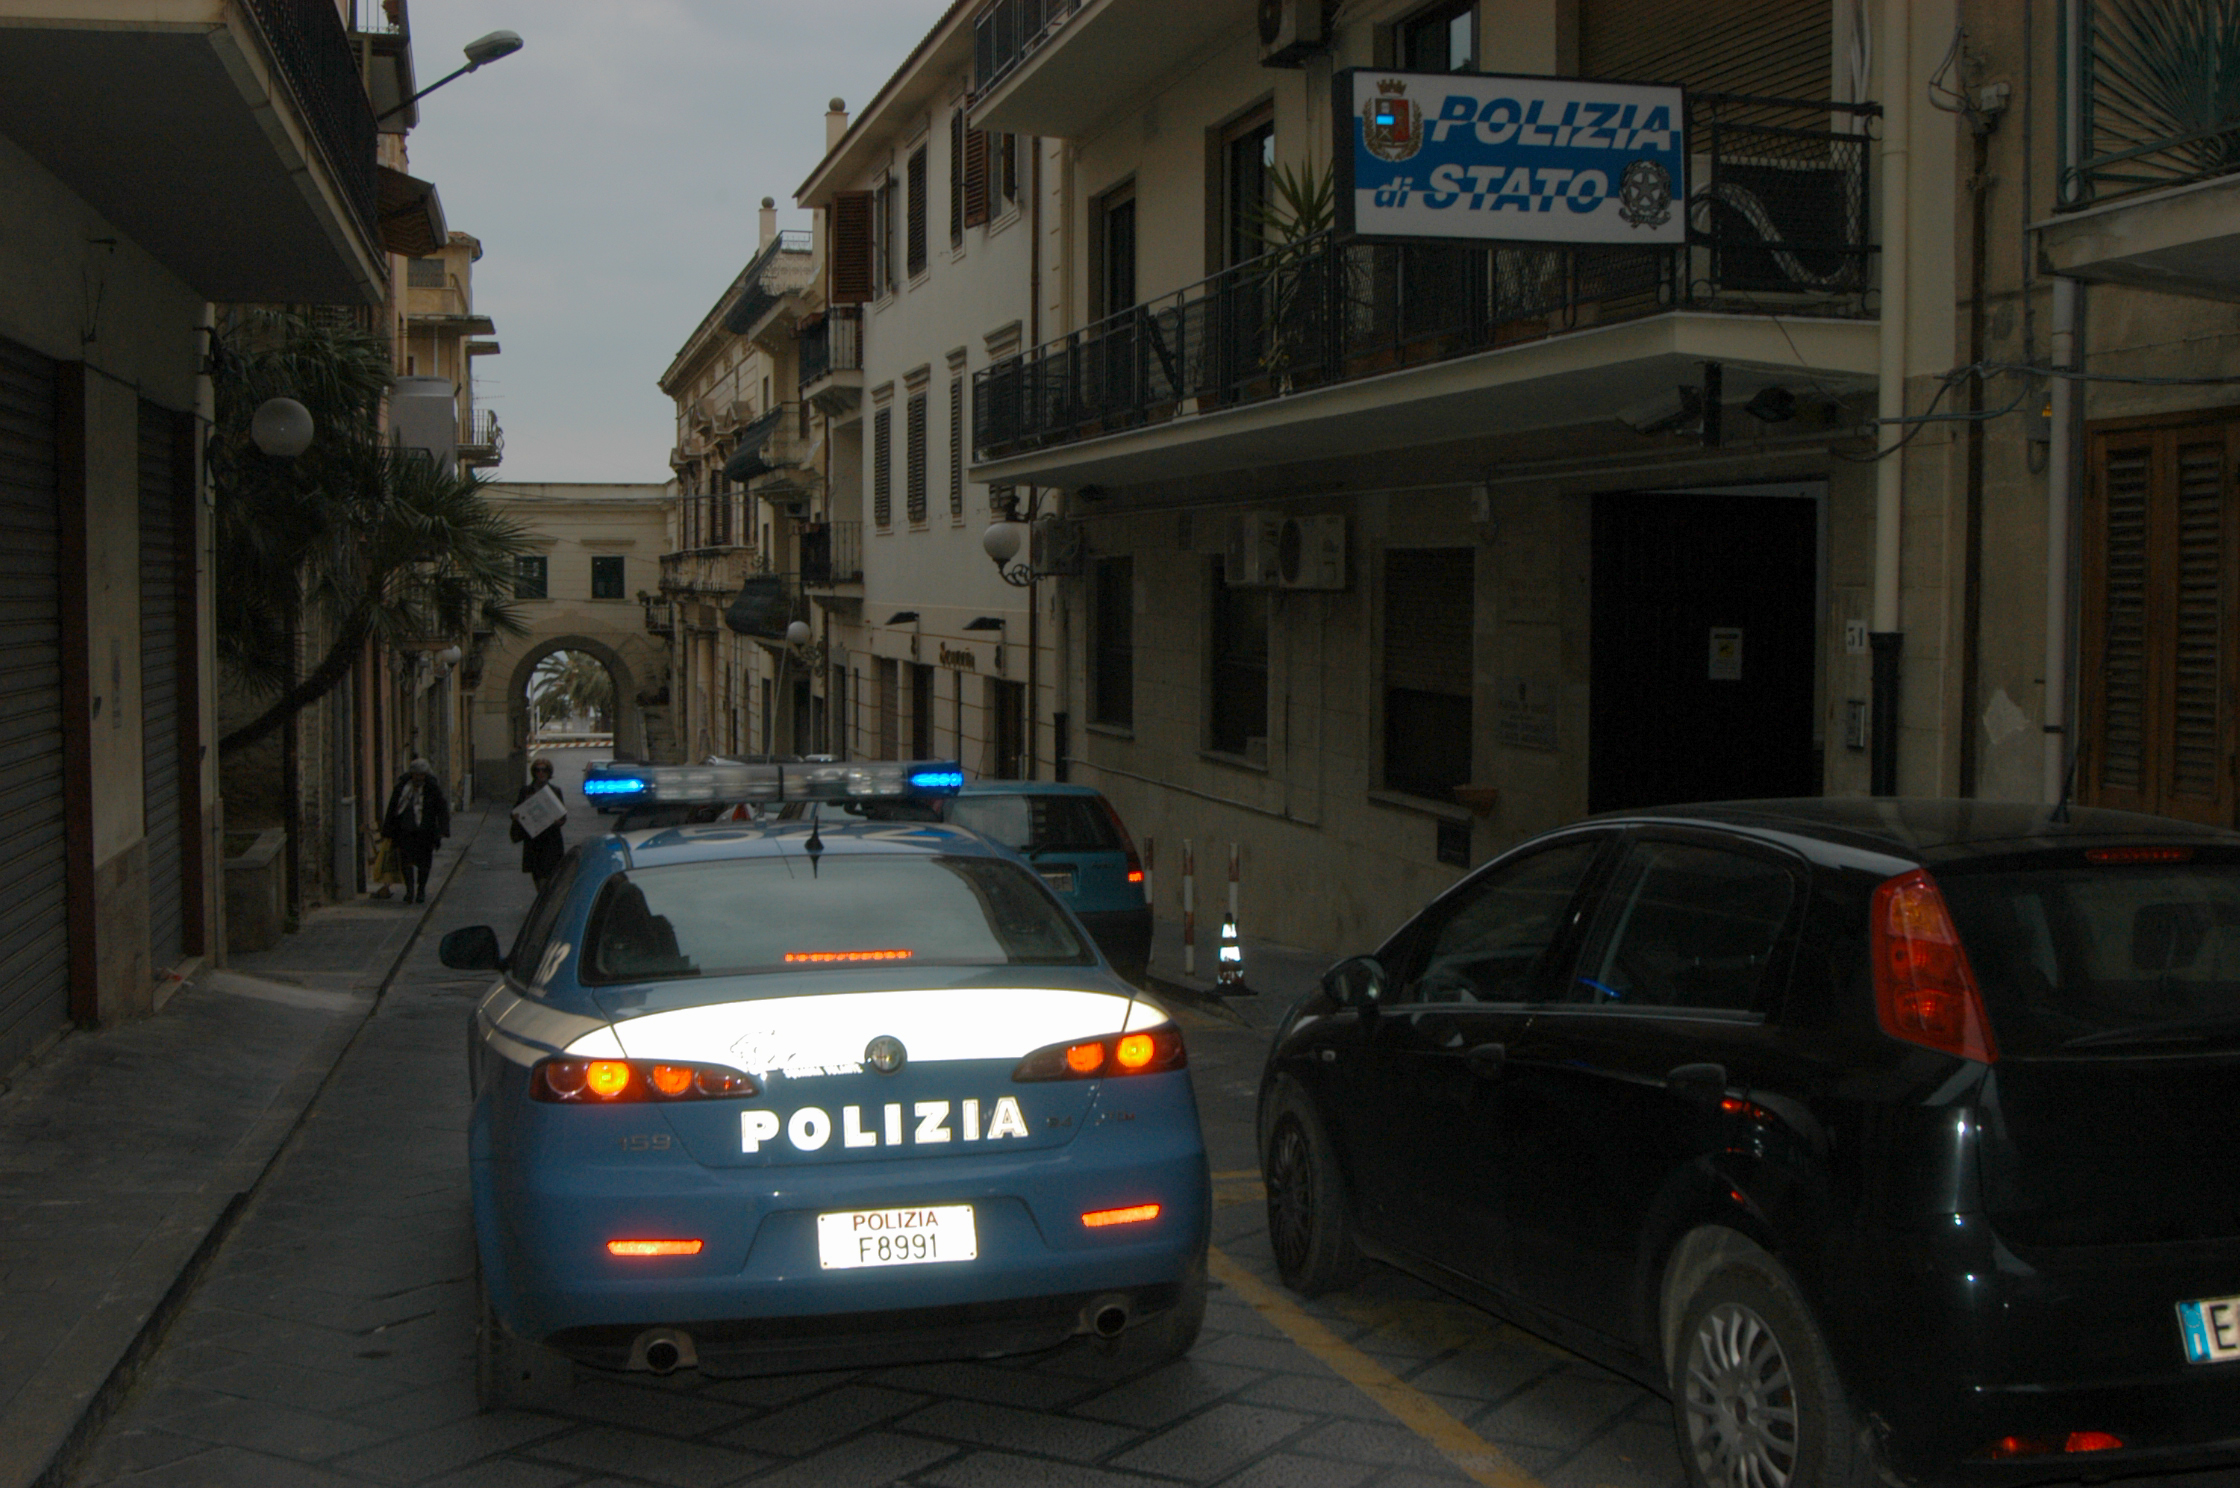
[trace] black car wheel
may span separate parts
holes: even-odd
[[[1703,1280],[1687,1304],[1678,1341],[1672,1392],[1681,1455],[1691,1488],[1849,1488],[1872,1481],[1862,1442],[1821,1337],[1793,1289],[1774,1265],[1745,1258],[1724,1265]]]
[[[1303,1094],[1288,1085],[1277,1096],[1267,1130],[1262,1162],[1270,1235],[1281,1278],[1289,1288],[1307,1297],[1351,1285],[1361,1275],[1365,1262],[1355,1243],[1344,1183],[1324,1128]]]

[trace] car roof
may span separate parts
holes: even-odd
[[[2095,808],[2070,807],[2065,821],[2054,821],[2052,809],[2042,804],[1944,798],[1856,797],[1719,802],[1602,814],[1594,822],[1692,824],[1751,831],[1787,839],[1799,845],[1823,842],[1931,862],[2112,842],[2142,842],[2240,846],[2240,832],[2144,814]]]
[[[879,822],[835,817],[812,823],[807,820],[709,823],[645,829],[619,835],[633,868],[674,864],[800,855],[812,831],[819,833],[826,852],[831,854],[936,855],[1007,858],[1011,856],[971,831],[934,822]]]
[[[1067,795],[1085,797],[1095,797],[1101,794],[1096,788],[1083,784],[1012,780],[986,780],[967,782],[959,793],[965,796],[1031,795]]]

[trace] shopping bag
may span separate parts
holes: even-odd
[[[376,885],[400,884],[402,879],[393,842],[385,838],[380,842],[369,877],[371,882]]]

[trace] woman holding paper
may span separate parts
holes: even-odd
[[[564,855],[563,827],[567,818],[559,789],[552,784],[553,768],[549,760],[539,759],[532,764],[530,782],[519,792],[512,814],[511,839],[523,843],[522,868],[541,892]]]

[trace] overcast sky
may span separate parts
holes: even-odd
[[[654,380],[757,247],[757,211],[763,195],[778,199],[781,228],[809,227],[790,195],[822,156],[827,100],[839,95],[854,115],[948,6],[944,0],[412,0],[414,62],[422,87],[455,68],[466,41],[500,27],[521,33],[525,49],[426,98],[408,145],[413,173],[437,184],[450,228],[475,234],[485,249],[474,278],[476,309],[494,317],[503,355],[481,359],[481,397],[505,429],[505,458],[495,477],[515,481],[665,481],[674,410]]]

